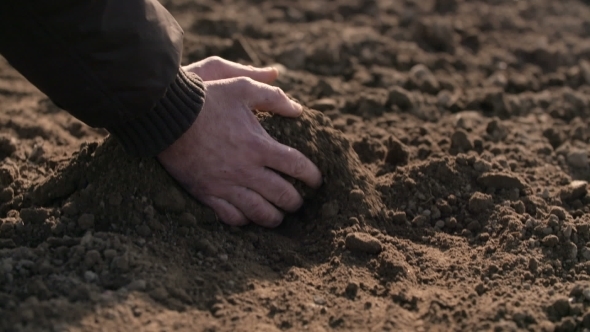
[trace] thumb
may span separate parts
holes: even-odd
[[[205,81],[219,80],[240,77],[247,77],[259,82],[266,83],[271,83],[278,77],[279,73],[277,69],[272,67],[267,67],[261,68],[243,65],[235,62],[229,61],[219,57],[211,57],[184,67],[182,68],[186,70],[195,73]]]

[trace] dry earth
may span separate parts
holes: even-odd
[[[129,159],[102,131],[86,127],[55,106],[1,59],[0,71],[0,330],[5,331],[330,331],[590,331],[590,198],[587,194],[590,175],[590,2],[578,0],[471,0],[402,1],[380,0],[291,1],[237,0],[169,0],[164,2],[185,29],[185,63],[214,55],[254,65],[276,64],[282,69],[278,85],[309,108],[300,119],[292,120],[259,114],[260,121],[273,137],[301,150],[317,163],[326,178],[323,187],[313,193],[299,185],[306,198],[305,207],[274,230],[252,226],[233,228],[220,224],[213,213],[186,195],[153,159]]]

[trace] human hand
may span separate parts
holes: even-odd
[[[294,212],[303,204],[303,200],[295,188],[275,171],[285,174],[302,181],[312,187],[319,187],[323,181],[320,171],[311,161],[298,151],[275,141],[260,125],[252,110],[268,111],[287,117],[298,117],[302,112],[302,107],[288,98],[281,89],[265,84],[274,81],[279,74],[275,68],[254,68],[214,57],[183,67],[188,71],[198,74],[204,81],[206,88],[206,99],[199,116],[187,132],[169,147],[158,155],[159,162],[190,194],[213,209],[222,221],[230,225],[244,225],[251,221],[266,227],[277,227],[284,217],[283,211]]]

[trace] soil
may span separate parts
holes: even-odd
[[[386,0],[285,1],[243,0],[212,1],[168,0],[163,2],[185,29],[184,63],[215,55],[246,64],[278,66],[282,74],[276,84],[309,108],[296,120],[258,113],[261,124],[274,138],[303,152],[320,167],[325,183],[315,192],[294,181],[307,203],[275,230],[255,226],[229,227],[219,222],[213,212],[187,195],[153,159],[131,159],[103,130],[90,128],[60,110],[1,59],[0,64],[0,331],[172,331],[329,331],[590,331],[590,161],[590,2],[578,0],[485,0],[390,1]]]

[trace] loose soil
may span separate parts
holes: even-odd
[[[276,65],[282,73],[276,84],[308,107],[298,120],[258,113],[261,124],[277,140],[300,150],[316,163],[325,177],[321,188],[313,191],[294,181],[307,202],[275,230],[252,225],[239,228],[222,225],[213,212],[187,195],[153,159],[132,159],[102,130],[89,128],[60,110],[1,59],[0,63],[0,331],[170,331],[331,331],[586,331],[590,329],[590,198],[588,194],[590,138],[590,3],[581,0],[395,1],[384,0],[290,1],[237,0],[215,1],[168,0],[163,2],[185,29],[184,63],[215,55],[252,65]]]

